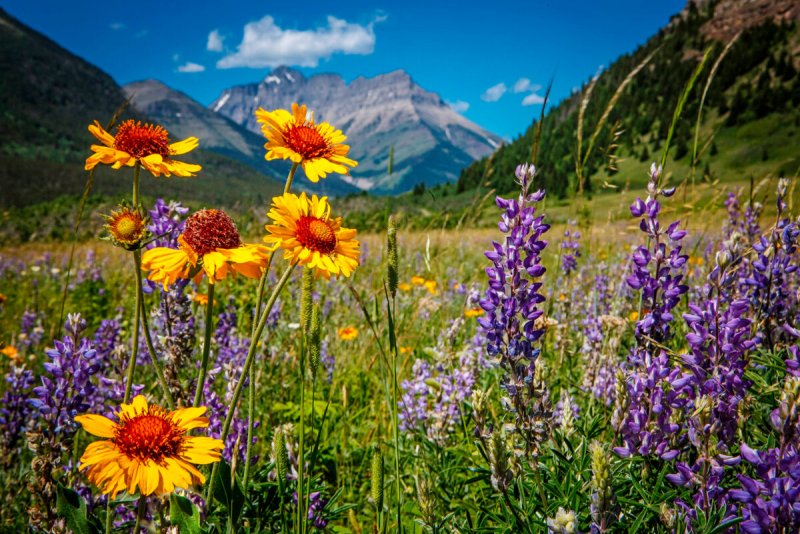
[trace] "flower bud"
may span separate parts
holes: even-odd
[[[571,510],[567,511],[563,507],[559,507],[555,517],[547,519],[548,532],[552,534],[574,534],[577,532],[578,522],[575,512]]]
[[[731,253],[727,250],[721,250],[716,253],[715,258],[717,266],[724,271],[731,263],[733,259]]]
[[[379,446],[376,445],[372,451],[370,477],[371,486],[370,497],[378,512],[380,512],[383,508],[384,474],[383,457]]]
[[[391,215],[388,220],[387,239],[388,258],[387,271],[387,279],[388,289],[392,297],[396,296],[399,277],[398,264],[397,229],[396,219],[394,215]]]
[[[304,269],[303,271],[301,295],[300,324],[304,335],[308,336],[311,323],[311,318],[313,294],[314,277],[314,273],[313,269]]]
[[[288,452],[286,446],[286,439],[283,427],[276,427],[273,434],[272,447],[272,455],[275,463],[275,467],[278,483],[281,490],[285,485],[289,463]]]
[[[316,380],[317,371],[321,361],[321,344],[322,340],[321,329],[320,307],[317,305],[313,305],[312,308],[310,324],[308,336],[309,362],[312,378]]]

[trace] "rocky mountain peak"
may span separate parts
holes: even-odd
[[[261,133],[253,112],[260,107],[267,109],[288,108],[295,102],[308,105],[318,121],[327,121],[344,132],[352,149],[351,156],[360,163],[344,181],[361,188],[383,193],[405,192],[421,181],[429,185],[457,179],[459,170],[474,160],[489,154],[501,143],[500,138],[481,128],[451,109],[440,96],[419,86],[406,71],[396,70],[370,78],[361,76],[347,84],[338,74],[327,73],[304,77],[299,71],[283,66],[272,70],[261,82],[234,87],[224,91],[210,108],[255,133]],[[386,175],[389,153],[393,148],[395,155],[393,176]]]

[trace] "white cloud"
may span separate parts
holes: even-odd
[[[386,19],[385,15],[381,15],[365,26],[348,22],[333,16],[328,16],[326,25],[309,30],[285,29],[278,26],[272,16],[267,15],[260,20],[245,25],[243,38],[235,53],[225,56],[217,62],[217,67],[221,69],[239,67],[261,68],[285,65],[308,67],[316,67],[321,59],[326,59],[337,53],[367,55],[374,51],[375,41],[374,24]]]
[[[458,100],[454,102],[446,101],[447,105],[456,112],[460,114],[464,113],[469,109],[470,105],[467,101]]]
[[[191,62],[187,62],[177,68],[178,72],[183,73],[197,73],[205,71],[205,67],[203,65]]]
[[[528,90],[531,85],[529,78],[519,78],[515,83],[513,87],[513,93],[519,93],[528,91]]]
[[[113,30],[117,31],[122,30],[126,28],[126,24],[119,22],[114,22],[109,25],[109,27]]]
[[[532,92],[525,97],[522,101],[522,106],[528,106],[542,104],[544,103],[544,97],[540,96],[534,92]]]
[[[543,87],[538,84],[532,84],[528,78],[519,78],[515,83],[513,87],[513,92],[516,93],[535,92],[541,89]]]
[[[507,86],[502,82],[493,86],[488,89],[481,95],[481,99],[487,102],[496,102],[504,95],[507,90]]]
[[[224,38],[217,29],[215,29],[209,33],[207,43],[207,50],[217,52],[221,52],[223,49],[223,44]]]

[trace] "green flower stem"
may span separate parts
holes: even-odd
[[[134,166],[133,187],[132,193],[132,197],[133,209],[136,210],[139,204],[139,196],[140,174],[141,166],[138,160],[137,160]]]
[[[105,530],[105,534],[111,534],[112,530],[113,518],[111,507],[111,499],[110,494],[107,503],[106,507]]]
[[[140,318],[146,344],[151,360],[153,366],[156,372],[159,382],[164,393],[167,404],[170,410],[175,409],[175,403],[159,362],[149,329],[143,293],[141,274],[141,265],[137,271],[137,291],[143,294],[140,299],[142,308]]]
[[[213,317],[214,285],[209,279],[208,288],[208,298],[206,308],[206,318],[204,338],[204,343],[201,363],[193,405],[195,407],[199,406],[202,400],[204,384],[207,372],[210,350],[211,340],[211,336],[213,325]]]
[[[137,289],[135,297],[135,305],[131,354],[128,363],[127,374],[124,398],[123,403],[130,403],[134,373],[138,351],[139,341],[139,326],[141,317],[142,303],[142,292],[140,288],[141,280],[139,272],[140,258],[140,251],[136,249],[133,253],[137,284]]]
[[[301,534],[305,533],[307,521],[306,500],[304,493],[304,436],[305,430],[304,425],[305,413],[304,409],[305,395],[305,364],[306,346],[305,339],[303,339],[300,353],[299,372],[299,378],[301,386],[300,403],[299,438],[298,463],[298,473],[297,488],[298,500],[296,530],[299,528]]]
[[[294,176],[296,171],[299,164],[297,163],[293,163],[288,175],[284,190],[284,195],[290,191]]]
[[[139,533],[140,529],[141,523],[145,515],[146,509],[146,495],[140,495],[138,502],[138,506],[135,524],[134,528],[132,532]]]
[[[142,296],[141,290],[137,288],[134,317],[132,350],[128,365],[127,374],[127,379],[124,398],[124,403],[130,402],[134,372],[138,350],[139,338],[139,327],[142,304],[141,300]],[[137,160],[134,169],[132,195],[133,208],[137,209],[139,198],[140,164]],[[141,254],[139,250],[135,250],[134,255],[135,274],[137,281],[137,285],[141,285],[140,272],[140,262]]]
[[[247,493],[247,484],[249,479],[252,442],[252,436],[254,429],[255,397],[255,374],[252,366],[248,374],[248,412],[247,433],[246,454],[243,477],[243,484],[245,496]],[[276,251],[272,251],[259,283],[252,331],[250,336],[254,338],[256,327],[259,322],[264,290],[271,264]],[[293,180],[298,164],[294,162],[286,179],[284,194],[290,191]]]
[[[398,532],[402,532],[401,516],[402,496],[399,461],[399,440],[398,407],[398,370],[397,366],[398,356],[398,351],[396,341],[395,323],[396,301],[394,298],[390,298],[387,291],[386,295],[388,312],[390,317],[390,327],[392,331],[390,335],[390,351],[393,357],[393,369],[392,367],[393,385],[392,421],[395,455],[394,459],[395,475],[395,490],[397,495],[396,508],[396,515]]]
[[[245,378],[248,374],[254,360],[259,339],[265,326],[269,313],[274,305],[280,292],[286,284],[295,266],[292,262],[287,268],[273,290],[267,302],[266,307],[260,318],[255,330],[251,338],[247,356],[242,370],[242,374],[236,384],[223,427],[221,435],[221,439],[224,443],[228,435],[235,410],[241,396],[244,384]],[[215,463],[212,469],[211,475],[208,481],[208,487],[206,497],[206,508],[209,504],[212,496],[212,490],[219,468],[219,463]]]

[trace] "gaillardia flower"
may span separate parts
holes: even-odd
[[[342,340],[349,341],[357,338],[359,333],[357,328],[350,326],[346,326],[338,329],[338,337]]]
[[[94,153],[86,160],[85,169],[90,170],[100,163],[111,165],[115,170],[125,166],[132,167],[137,162],[157,177],[163,175],[168,176],[189,177],[201,170],[201,166],[174,160],[172,156],[188,153],[198,146],[198,138],[190,137],[180,142],[170,143],[169,134],[163,127],[132,120],[127,120],[118,125],[116,135],[111,135],[96,121],[87,128],[103,144],[90,146]]]
[[[324,178],[330,173],[349,174],[348,166],[353,167],[357,166],[357,162],[346,157],[350,149],[348,145],[341,144],[347,139],[344,134],[326,122],[315,124],[312,112],[310,120],[307,116],[307,106],[292,103],[292,112],[283,109],[279,109],[269,112],[260,107],[255,113],[258,122],[262,124],[262,131],[267,140],[265,147],[267,151],[265,160],[288,159],[297,164],[301,164],[308,179],[316,184],[320,178]]]
[[[138,210],[125,207],[121,207],[121,209],[112,212],[110,216],[106,216],[107,223],[105,227],[109,232],[112,242],[116,245],[129,250],[137,248],[144,238],[147,232],[144,219]]]
[[[75,417],[75,421],[81,424],[88,433],[107,439],[88,444],[80,460],[80,468],[86,471],[87,478],[105,494],[110,494],[112,498],[124,490],[133,495],[138,487],[140,495],[163,494],[170,493],[176,488],[187,488],[194,484],[203,484],[206,477],[192,464],[209,464],[219,460],[224,446],[222,440],[201,436],[188,436],[187,431],[196,428],[206,428],[209,424],[208,418],[203,417],[206,407],[188,407],[169,412],[157,405],[149,405],[142,395],[137,395],[130,404],[121,404],[121,408],[117,415],[119,423],[100,415],[86,414]]]
[[[163,283],[165,290],[178,279],[185,279],[193,277],[198,284],[204,271],[211,284],[224,279],[229,274],[238,273],[250,278],[259,278],[269,259],[271,250],[264,246],[243,243],[233,220],[223,210],[207,209],[196,212],[187,219],[183,233],[178,238],[179,249],[158,247],[145,251],[142,257],[142,269],[149,272],[148,277],[151,281]]]
[[[270,233],[263,238],[265,242],[284,249],[284,258],[310,268],[316,268],[317,274],[329,279],[331,275],[342,275],[349,277],[359,264],[359,242],[355,240],[356,230],[341,227],[341,218],[330,218],[330,206],[326,197],[319,198],[314,194],[310,199],[304,192],[299,196],[285,192],[282,196],[274,197],[272,206],[267,215],[273,220],[274,224],[268,224],[265,228]]]

